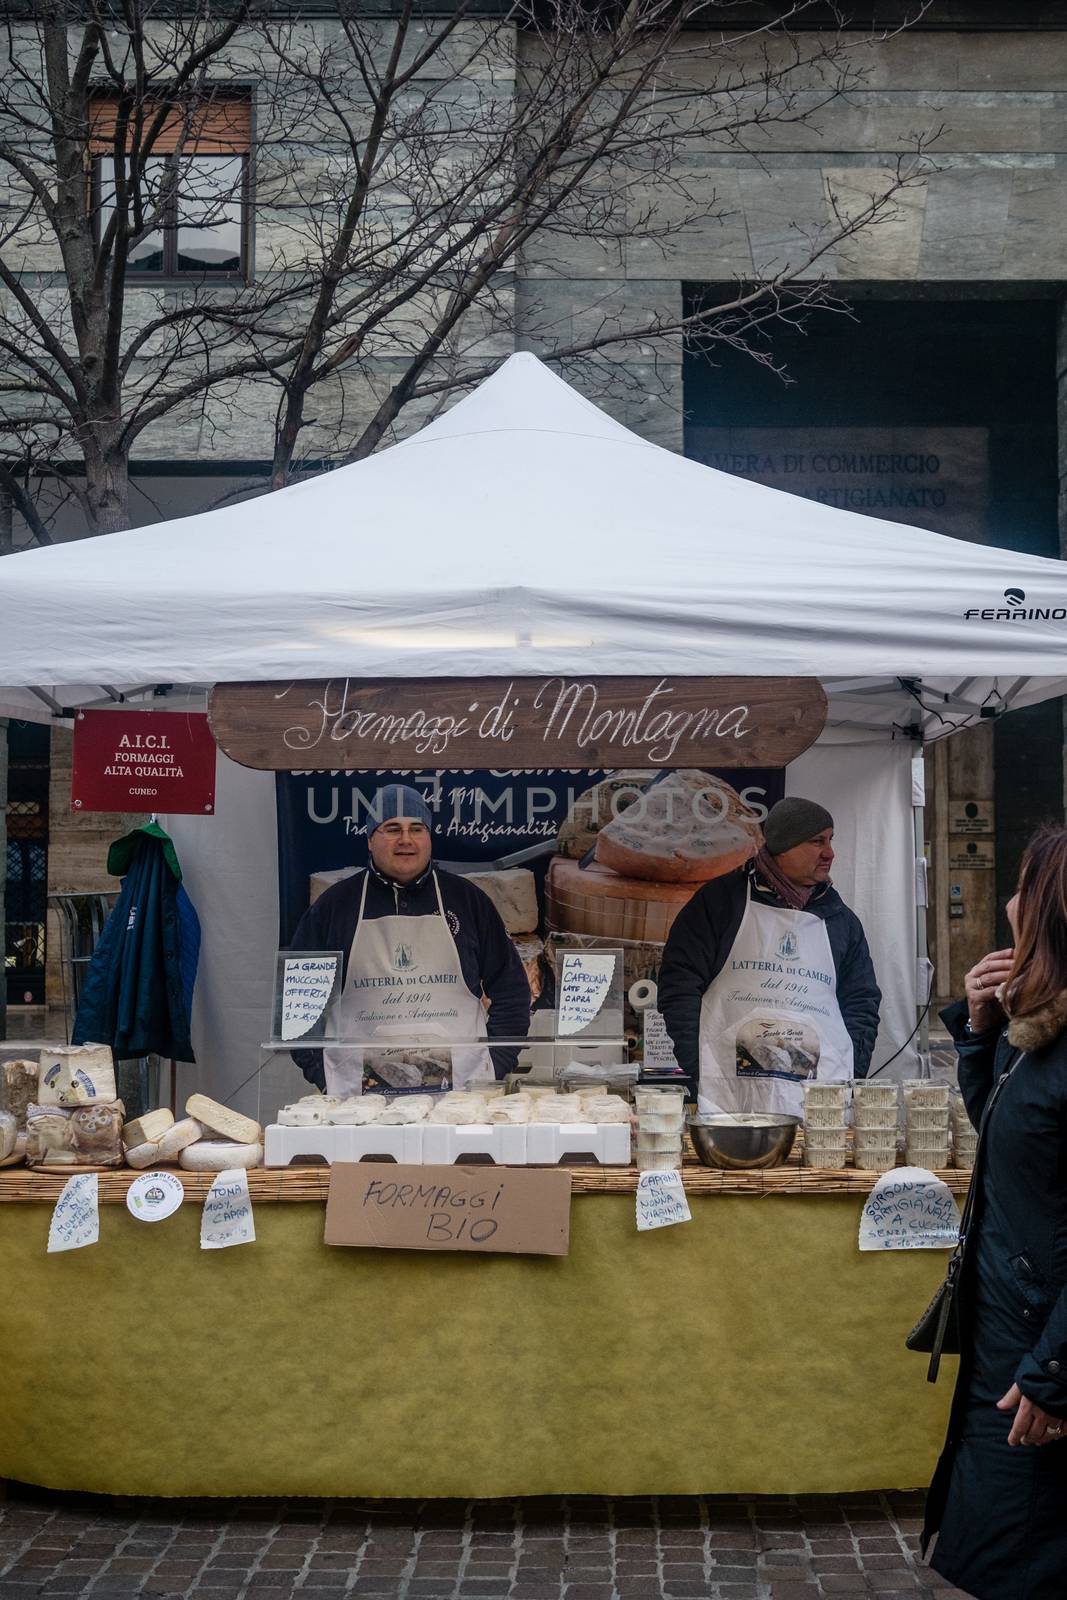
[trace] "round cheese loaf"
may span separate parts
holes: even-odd
[[[594,935],[661,946],[677,913],[695,892],[692,884],[666,883],[624,876],[595,863],[583,871],[575,861],[559,856],[552,859],[546,881],[545,920],[548,932]],[[626,972],[627,983],[648,975],[650,969],[647,964]]]
[[[655,772],[647,769],[630,769],[615,772],[583,792],[577,797],[560,829],[557,845],[560,854],[571,859],[581,860],[595,844],[599,831],[638,800],[655,776]]]
[[[201,1140],[183,1149],[179,1157],[179,1164],[184,1170],[214,1172],[237,1168],[253,1168],[262,1164],[263,1148],[261,1143],[247,1144],[237,1142]]]
[[[138,1170],[143,1170],[159,1164],[156,1142],[151,1141],[125,1149],[125,1160],[127,1165]]]
[[[177,1122],[156,1141],[156,1158],[158,1162],[172,1162],[177,1160],[183,1150],[202,1138],[204,1131],[203,1127],[195,1118],[187,1117]]]
[[[720,876],[744,864],[761,847],[762,833],[757,815],[729,784],[704,772],[694,769],[677,771],[648,789],[634,804],[599,830],[595,846],[597,862],[622,875],[661,882],[698,883]]]

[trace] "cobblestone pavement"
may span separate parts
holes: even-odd
[[[841,1497],[398,1502],[332,1501],[119,1501],[9,1486],[7,1502],[0,1503],[0,1598],[7,1600],[44,1596],[150,1596],[206,1600],[342,1600],[342,1596],[393,1597],[397,1600],[775,1600],[966,1600],[917,1559],[921,1497],[911,1494],[867,1494]]]

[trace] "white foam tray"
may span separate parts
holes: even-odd
[[[315,1156],[328,1161],[357,1162],[366,1159],[390,1159],[403,1164],[452,1164],[464,1156],[481,1156],[506,1165],[555,1165],[570,1156],[592,1157],[602,1164],[628,1165],[632,1156],[629,1124],[495,1125],[422,1124],[394,1126],[325,1126],[300,1128],[271,1125],[265,1129],[265,1167],[285,1167],[297,1159]]]

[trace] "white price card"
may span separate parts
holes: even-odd
[[[243,1169],[227,1169],[216,1174],[204,1204],[201,1219],[200,1244],[202,1249],[220,1249],[256,1241],[247,1171]]]
[[[586,1029],[599,1013],[609,993],[615,971],[616,957],[614,953],[568,952],[562,956],[558,1004],[557,1032],[559,1036],[573,1035]]]
[[[668,1033],[662,1012],[652,1006],[642,1012],[643,1032],[643,1067],[646,1072],[680,1071],[674,1051],[674,1045]]]
[[[955,1199],[943,1181],[926,1169],[903,1167],[882,1174],[864,1205],[859,1225],[859,1250],[953,1249],[958,1242],[960,1218]]]
[[[280,1036],[283,1040],[294,1040],[304,1037],[319,1023],[334,990],[337,973],[337,958],[333,955],[309,955],[305,957],[285,956],[282,982]]]
[[[73,1175],[64,1186],[57,1200],[50,1223],[47,1252],[52,1253],[77,1249],[99,1242],[98,1175],[94,1172]]]
[[[132,1215],[145,1222],[156,1222],[172,1215],[184,1201],[185,1190],[181,1180],[174,1173],[163,1170],[154,1170],[142,1174],[127,1188],[126,1205]]]
[[[636,1196],[636,1225],[638,1231],[646,1231],[690,1221],[691,1215],[680,1172],[674,1171],[645,1171],[640,1173]]]

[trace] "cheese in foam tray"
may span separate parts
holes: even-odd
[[[37,1104],[68,1106],[115,1101],[117,1092],[113,1058],[110,1047],[98,1044],[87,1044],[80,1046],[65,1046],[42,1050],[39,1058]]]
[[[259,1123],[201,1094],[192,1094],[187,1099],[185,1108],[187,1117],[195,1118],[210,1133],[245,1144],[256,1144],[262,1142],[262,1129]]]
[[[763,841],[758,817],[730,785],[701,770],[678,770],[648,789],[634,804],[600,829],[596,839],[596,862],[624,876],[668,882],[702,882],[733,870],[755,855]]]

